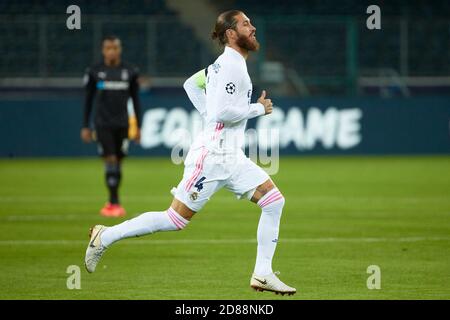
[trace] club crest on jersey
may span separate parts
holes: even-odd
[[[97,76],[99,77],[97,78],[104,79],[106,78],[106,72],[100,71],[101,72],[98,72]]]
[[[128,70],[124,69],[122,69],[121,76],[121,80],[126,81],[129,79],[129,75]]]
[[[236,89],[236,87],[234,83],[233,82],[229,82],[229,83],[225,85],[227,86],[225,88],[227,93],[230,94],[234,94]]]
[[[193,192],[189,195],[191,196],[189,196],[192,201],[196,201],[198,198],[198,192]]]

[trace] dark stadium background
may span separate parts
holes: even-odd
[[[85,68],[100,60],[100,41],[104,35],[115,34],[122,38],[124,59],[137,65],[141,71],[143,108],[147,110],[155,107],[192,109],[181,87],[184,80],[198,70],[212,63],[220,49],[208,38],[217,12],[231,8],[240,8],[248,13],[257,28],[262,50],[250,59],[249,68],[255,87],[254,96],[266,88],[278,107],[288,111],[291,106],[299,106],[306,124],[309,107],[316,106],[325,113],[328,108],[359,108],[362,112],[360,126],[361,142],[347,149],[337,147],[323,148],[320,137],[312,148],[300,148],[292,141],[280,151],[287,154],[385,154],[450,153],[448,124],[450,84],[450,4],[446,1],[349,1],[233,1],[139,1],[80,1],[76,3],[81,9],[81,30],[67,30],[66,25],[68,1],[0,1],[1,64],[0,68],[1,120],[0,135],[10,137],[0,145],[1,157],[34,156],[64,156],[89,155],[96,151],[93,146],[84,146],[77,135],[81,117],[83,99],[82,78]],[[367,6],[377,3],[381,9],[382,30],[370,30],[366,28]],[[131,150],[134,155],[169,155],[171,144],[161,143]],[[66,148],[58,148],[63,142]]]
[[[301,288],[295,299],[449,299],[450,165],[450,1],[282,0],[201,0],[193,1],[161,0],[112,1],[0,0],[0,283],[1,299],[96,299],[234,299],[272,299],[246,290],[254,255],[254,239],[258,215],[250,204],[234,201],[228,193],[219,193],[184,234],[160,234],[141,240],[127,240],[106,258],[102,271],[92,277],[82,273],[82,290],[66,290],[67,265],[82,265],[88,227],[96,223],[115,224],[97,215],[105,197],[101,164],[94,144],[84,145],[80,139],[84,93],[82,80],[85,68],[101,60],[101,38],[112,33],[122,39],[123,59],[139,66],[143,112],[142,145],[133,144],[124,168],[123,202],[131,216],[155,208],[165,208],[171,199],[169,191],[180,179],[183,167],[170,162],[171,146],[178,140],[171,135],[178,129],[191,129],[197,115],[181,87],[187,77],[212,63],[221,50],[208,37],[219,12],[234,8],[243,10],[255,24],[262,49],[247,61],[254,87],[253,99],[265,88],[277,109],[267,122],[249,121],[249,127],[279,128],[282,136],[280,171],[274,178],[287,198],[277,260],[286,281]],[[366,267],[372,264],[380,265],[383,273],[382,291],[366,289]],[[381,30],[366,29],[367,6],[375,4],[381,8]],[[74,3],[81,8],[81,30],[66,29],[67,8]],[[173,268],[176,264],[201,271],[188,274]],[[187,281],[175,291],[171,281]],[[164,116],[156,119],[155,110]]]

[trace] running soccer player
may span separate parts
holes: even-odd
[[[111,227],[96,225],[90,230],[90,238],[85,257],[85,265],[88,272],[94,272],[97,264],[105,251],[115,242],[125,238],[141,236],[161,231],[174,231],[184,229],[193,217],[205,204],[213,194],[223,187],[234,193],[239,198],[247,199],[259,205],[262,211],[257,232],[257,254],[254,272],[250,280],[250,286],[256,290],[287,294],[294,294],[296,289],[284,284],[272,270],[272,259],[277,245],[280,220],[285,200],[282,194],[264,170],[246,157],[242,149],[246,124],[248,119],[272,113],[272,103],[264,90],[256,103],[250,103],[252,84],[247,71],[246,60],[250,52],[258,50],[259,44],[256,38],[256,29],[242,11],[233,10],[221,13],[217,19],[212,37],[225,47],[224,51],[207,70],[206,81],[201,80],[206,71],[201,71],[188,79],[184,86],[189,97],[204,119],[204,129],[191,146],[185,161],[185,171],[181,181],[173,191],[174,198],[169,208],[164,211],[144,213],[132,219]]]
[[[133,103],[137,125],[137,129],[133,138],[138,144],[140,137],[140,129],[141,118],[140,103],[138,95],[139,85],[137,80],[139,75],[137,68],[121,60],[121,44],[120,39],[114,36],[108,36],[103,39],[102,46],[103,61],[86,70],[84,81],[86,88],[86,95],[83,122],[81,133],[82,140],[87,143],[91,142],[93,138],[93,133],[90,128],[90,117],[96,95],[96,107],[94,119],[95,130],[99,153],[103,158],[105,165],[105,179],[109,194],[109,200],[100,212],[103,216],[112,217],[119,217],[126,214],[125,210],[120,204],[118,191],[122,175],[121,170],[121,163],[128,151],[129,137],[129,119],[127,105],[130,96]]]

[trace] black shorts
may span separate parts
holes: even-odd
[[[105,128],[96,128],[96,133],[98,145],[98,149],[99,155],[103,157],[108,156],[114,155],[120,158],[122,158],[127,155],[128,151],[129,142],[128,137],[128,128]]]

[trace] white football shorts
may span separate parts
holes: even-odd
[[[220,154],[209,151],[204,147],[199,147],[189,151],[184,162],[185,167],[183,177],[176,190],[172,189],[172,194],[180,201],[195,212],[199,212],[213,194],[224,187],[235,194],[238,199],[252,196],[254,189],[269,179],[269,175],[260,167],[248,158],[242,150],[232,154]],[[247,194],[252,191],[251,195]]]

